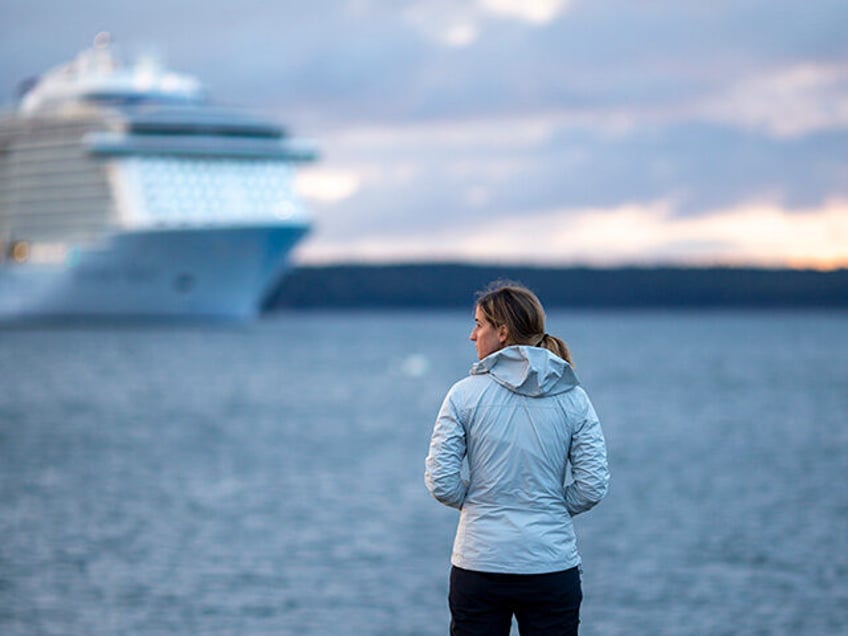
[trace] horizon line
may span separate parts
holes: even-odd
[[[329,259],[317,261],[310,260],[291,262],[291,269],[345,267],[378,268],[383,267],[428,267],[439,266],[549,270],[596,270],[600,271],[629,270],[740,270],[778,272],[806,272],[825,273],[848,272],[848,263],[829,267],[819,267],[807,264],[792,265],[788,264],[740,263],[687,263],[658,261],[652,262],[594,263],[589,262],[547,263],[535,261],[496,261],[453,259],[436,259],[432,260],[412,259],[383,260],[379,259]]]

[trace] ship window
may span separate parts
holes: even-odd
[[[295,217],[300,206],[293,192],[291,167],[283,161],[224,159],[206,159],[159,157],[146,157],[129,159],[136,168],[143,197],[143,212],[150,222],[169,222],[176,223],[202,220],[209,223],[217,223],[277,221],[282,217]]]

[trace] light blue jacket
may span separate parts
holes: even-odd
[[[510,345],[473,364],[470,376],[454,384],[444,399],[432,435],[425,473],[426,487],[439,502],[461,510],[451,561],[457,567],[474,571],[528,574],[552,572],[574,567],[580,563],[572,517],[593,507],[606,495],[609,479],[605,441],[596,413],[570,365],[544,348]],[[467,459],[467,478],[462,466]],[[572,476],[566,485],[568,467]]]

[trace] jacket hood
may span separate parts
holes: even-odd
[[[566,392],[579,385],[579,381],[571,366],[565,361],[544,348],[518,345],[507,347],[499,350],[473,364],[471,370],[472,375],[490,374],[496,382],[518,394],[534,397],[553,395]]]

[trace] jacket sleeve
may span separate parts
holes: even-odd
[[[605,441],[599,421],[593,407],[587,397],[587,408],[584,418],[572,436],[569,457],[573,481],[565,486],[565,496],[568,512],[573,516],[589,510],[604,498],[608,490],[609,474]]]
[[[457,509],[461,508],[467,492],[467,484],[461,479],[461,466],[466,453],[466,442],[465,433],[456,407],[452,399],[452,390],[444,400],[438,415],[431,438],[429,452],[425,462],[425,483],[432,496],[443,504]]]

